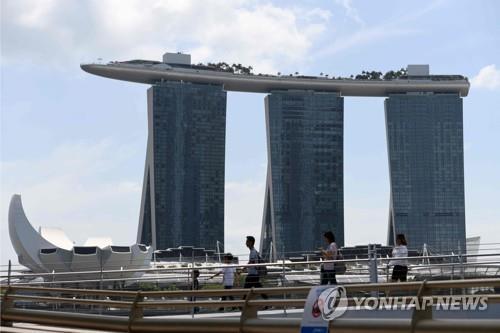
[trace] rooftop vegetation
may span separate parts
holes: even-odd
[[[207,65],[205,65],[201,63],[197,64],[200,66],[205,66],[210,67],[227,72],[231,73],[240,74],[245,74],[249,75],[252,74],[253,68],[252,66],[244,66],[241,64],[234,64],[230,65],[224,62],[221,62],[217,63],[207,63]]]
[[[298,72],[287,74],[279,72],[275,75],[271,74],[253,73],[253,66],[246,66],[239,63],[237,64],[229,64],[224,62],[212,63],[206,63],[208,64],[201,63],[190,65],[174,65],[180,67],[188,67],[207,70],[212,70],[244,75],[255,75],[269,77],[290,77],[312,79],[316,79],[349,80],[391,80],[401,78],[408,78],[406,69],[402,68],[398,70],[391,70],[384,73],[379,71],[363,71],[359,74],[353,75],[346,77],[326,74],[322,72],[317,76],[303,75]],[[467,78],[461,75],[431,75],[433,80],[438,80],[463,79],[467,80]],[[160,64],[162,62],[146,60],[129,60],[122,63],[139,64],[148,64],[153,65]]]
[[[343,79],[366,80],[390,80],[399,78],[407,75],[406,69],[402,68],[399,70],[391,70],[385,73],[378,71],[362,71],[361,74],[351,75],[348,77],[336,76],[329,76],[329,74],[320,73],[320,77],[335,79]],[[206,64],[200,63],[196,66],[206,67],[230,73],[239,74],[254,75],[252,66],[245,66],[241,64],[234,64],[230,65],[224,62],[220,62],[216,63],[208,63]],[[288,75],[278,72],[276,76],[293,76],[301,78],[317,78],[313,76],[304,76],[297,72]],[[274,76],[275,75],[262,74],[260,73],[256,75]]]

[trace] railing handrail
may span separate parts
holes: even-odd
[[[8,289],[12,291],[19,290],[25,291],[56,292],[64,292],[70,294],[93,295],[125,296],[130,297],[138,293],[133,291],[105,290],[66,288],[54,288],[11,285],[10,286],[4,285],[0,285],[0,291],[4,291]],[[165,296],[205,296],[244,295],[248,293],[248,289],[215,289],[213,290],[190,290],[168,291],[141,291],[141,295],[146,296],[154,296],[158,297]],[[426,281],[426,289],[464,288],[483,286],[496,286],[500,287],[500,278],[489,278],[485,279],[466,279],[462,280]],[[385,290],[418,290],[423,282],[401,282],[348,284],[344,285],[347,291],[362,291]],[[258,288],[258,293],[274,294],[306,293],[313,287],[309,286],[303,287],[280,287]]]
[[[14,321],[20,321],[46,325],[85,328],[104,329],[110,331],[147,332],[153,331],[172,332],[177,331],[180,326],[184,333],[204,331],[221,332],[251,332],[262,331],[285,332],[296,332],[300,324],[300,318],[277,319],[258,319],[257,309],[266,306],[293,306],[302,307],[305,302],[304,298],[256,300],[254,296],[263,293],[270,295],[279,295],[284,293],[299,294],[308,292],[311,287],[295,287],[197,291],[166,292],[137,292],[56,288],[26,287],[11,285],[0,287],[3,292],[1,317],[2,325]],[[368,332],[375,330],[390,332],[395,331],[413,331],[421,329],[429,331],[454,332],[458,330],[480,332],[498,332],[500,328],[500,319],[446,319],[434,320],[428,306],[415,307],[411,319],[392,318],[388,320],[338,318],[329,324],[335,332]],[[500,278],[494,279],[480,279],[391,283],[378,283],[346,285],[347,291],[400,290],[418,290],[416,297],[420,299],[443,297],[484,297],[489,302],[500,303],[500,295],[495,294],[477,295],[429,295],[434,289],[475,287],[482,286],[500,286]],[[176,317],[148,319],[143,318],[143,308],[191,308],[196,306],[209,308],[220,307],[242,307],[240,318],[180,319]],[[15,300],[35,301],[37,302],[91,305],[111,307],[128,308],[131,313],[128,318],[117,316],[15,308]],[[69,297],[44,296],[52,292],[90,296],[112,294],[112,296],[122,295],[128,297],[129,301],[122,301],[102,299],[84,299]],[[247,296],[246,300],[215,301],[211,300],[197,300],[193,297],[211,297],[216,295]],[[154,297],[164,297],[183,296],[189,300],[154,300]],[[16,294],[16,291],[20,292],[33,291],[43,292],[43,296]]]
[[[194,266],[186,261],[187,267],[169,267],[155,268],[123,269],[103,270],[83,271],[61,272],[33,273],[26,273],[10,275],[11,278],[20,277],[45,277],[99,274],[103,273],[105,274],[124,273],[143,272],[145,273],[149,272],[156,273],[175,271],[190,271],[196,269],[200,270],[211,269],[220,269],[225,267],[244,268],[263,266],[279,266],[314,265],[328,263],[370,262],[371,258],[365,258],[361,259],[344,259],[311,261],[285,262],[279,261],[271,263],[239,264],[208,266]],[[487,253],[489,254],[465,255],[459,255],[427,256],[420,256],[398,257],[397,260],[410,260],[443,259],[449,258],[472,257],[500,256],[500,253]],[[394,258],[377,257],[376,260],[382,262],[394,260]],[[444,263],[447,264],[458,264],[465,265],[468,263]],[[0,278],[5,278],[9,277],[8,275],[0,275]],[[442,265],[440,264],[431,264],[427,266]],[[418,265],[422,266],[426,265]]]
[[[129,308],[134,304],[134,300],[126,301],[122,301],[95,299],[67,298],[63,297],[38,296],[23,295],[7,295],[5,299],[20,300],[24,300],[51,303],[62,303],[76,305],[91,305],[124,308]],[[241,299],[237,300],[227,300],[223,301],[219,300],[181,300],[143,301],[135,303],[137,307],[146,308],[157,308],[161,307],[178,308],[183,308],[195,306],[202,307],[218,308],[223,307],[240,307],[244,305],[246,300]],[[303,307],[307,301],[304,297],[297,299],[286,299],[248,300],[249,306],[296,306]],[[472,298],[480,296],[487,298],[489,304],[494,303],[500,303],[500,295],[471,295],[462,294],[458,295],[435,295],[423,296],[422,298],[436,301],[444,298],[451,297],[455,299]],[[413,301],[411,296],[399,301],[409,304]],[[352,306],[356,304],[353,298],[347,298],[348,305]],[[397,299],[397,297],[385,296],[380,296],[379,299]],[[241,295],[231,294],[233,296],[244,296],[247,292]],[[220,296],[230,296],[228,295],[217,295]]]

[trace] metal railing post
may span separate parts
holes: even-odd
[[[378,283],[377,259],[376,249],[376,245],[374,244],[370,244],[368,245],[368,249],[369,269],[370,283]],[[372,291],[371,293],[372,297],[377,297],[378,293],[377,291]]]
[[[194,260],[194,249],[192,252],[191,272],[192,276],[191,285],[191,290],[193,290],[194,292],[195,285]],[[194,318],[195,308],[194,303],[193,306],[191,308],[191,314],[192,318]],[[195,302],[196,302],[196,298],[194,297],[192,297],[192,301]]]
[[[284,245],[282,248],[282,254],[283,252],[282,259],[282,287],[286,287],[286,277],[285,260],[285,256]],[[287,312],[286,305],[283,306],[284,316],[287,317]],[[286,293],[284,293],[283,296],[283,300],[286,300]]]
[[[459,243],[459,255],[458,255],[460,266],[460,277],[462,280],[465,279],[465,273],[464,262],[464,258],[460,244],[460,241]],[[465,289],[463,287],[461,290],[462,295],[463,294],[464,294]]]
[[[141,294],[141,293],[142,292],[138,291],[135,296],[134,300],[130,309],[128,325],[128,332],[133,332],[133,328],[132,326],[135,320],[138,319],[142,319],[143,317],[143,308],[138,306],[137,302],[142,302],[144,298]]]
[[[8,275],[7,282],[8,286],[10,286],[11,274],[11,261],[9,258],[8,265]]]
[[[99,290],[102,290],[103,288],[103,268],[102,257],[102,253],[100,253],[100,277],[99,286]],[[99,306],[99,314],[102,314],[103,310],[103,307],[101,306]],[[99,296],[96,298],[101,299],[101,297]]]
[[[3,316],[4,312],[8,309],[13,307],[14,305],[14,300],[12,299],[7,298],[7,296],[11,291],[11,287],[9,284],[2,296],[2,305],[0,309],[1,313],[0,314],[0,326],[5,326],[10,327],[14,324],[13,323],[12,321],[7,321],[3,320]],[[10,265],[10,261],[9,259],[9,263]]]
[[[460,246],[459,249],[459,255],[458,255],[460,266],[460,273],[461,279],[464,279],[465,277],[464,260],[464,258]]]
[[[245,296],[245,302],[241,311],[240,322],[239,333],[243,333],[244,329],[245,321],[248,319],[253,319],[257,318],[257,312],[258,314],[257,307],[255,306],[250,306],[248,303],[254,295],[254,288],[252,287]]]
[[[389,260],[386,264],[385,270],[386,272],[386,281],[384,282],[390,282],[390,271]]]
[[[424,298],[428,291],[427,286],[427,280],[424,280],[421,285],[416,295],[417,299],[417,303],[413,311],[411,319],[411,333],[414,333],[417,325],[420,320],[428,320],[432,319],[432,305],[428,306],[425,301]]]
[[[217,239],[216,246],[216,248],[218,256],[219,263],[221,263],[221,256],[220,247],[220,243]]]
[[[103,269],[102,258],[101,256],[100,263],[100,274],[99,289],[102,290],[103,286]]]
[[[369,244],[368,247],[369,270],[370,279],[370,283],[378,283],[378,282],[377,261],[375,244]]]

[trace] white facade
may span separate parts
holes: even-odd
[[[70,251],[73,247],[73,243],[69,238],[64,232],[62,229],[56,228],[41,227],[40,230],[41,237],[60,248]]]
[[[135,244],[131,246],[116,246],[111,244],[111,237],[89,238],[84,246],[73,246],[73,242],[66,236],[62,230],[55,228],[40,228],[40,232],[36,231],[27,219],[22,205],[21,196],[16,194],[11,199],[9,210],[9,233],[12,244],[18,256],[19,263],[25,266],[35,273],[99,271],[136,269],[149,268],[152,255],[152,248],[139,244]],[[104,278],[123,278],[142,275],[142,272],[104,272]],[[78,279],[86,280],[98,278],[95,274],[70,274],[60,278],[65,280]]]

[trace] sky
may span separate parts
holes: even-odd
[[[348,76],[366,70],[388,71],[412,64],[430,64],[432,74],[464,74],[471,82],[470,94],[464,100],[465,183],[467,236],[481,236],[484,243],[500,242],[500,49],[500,2],[452,0],[434,1],[375,1],[335,0],[277,1],[239,0],[223,1],[113,0],[65,1],[61,0],[1,0],[0,126],[0,265],[16,257],[8,236],[8,207],[12,194],[21,194],[26,213],[34,227],[49,226],[62,228],[76,244],[83,244],[88,237],[110,236],[115,244],[130,245],[136,241],[147,135],[146,106],[146,85],[106,79],[83,72],[79,66],[86,62],[139,59],[161,60],[163,52],[191,53],[193,62],[228,62],[254,66],[254,73],[298,73],[310,75]],[[345,235],[347,245],[386,242],[389,199],[389,176],[382,98],[359,97],[344,99],[344,167]],[[235,254],[245,253],[244,236],[253,234],[259,240],[263,212],[265,173],[267,164],[264,113],[264,94],[229,92],[227,107],[225,210],[225,249]]]

